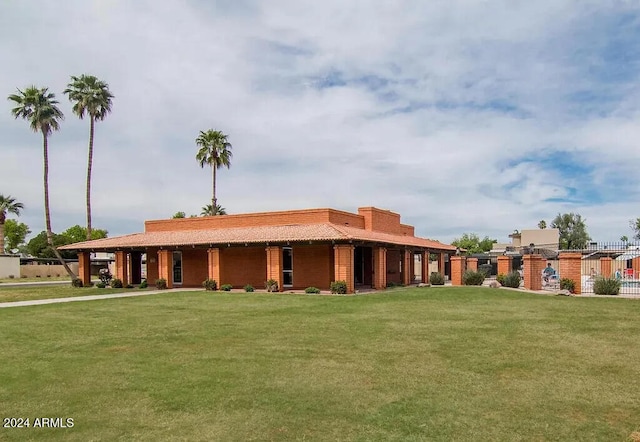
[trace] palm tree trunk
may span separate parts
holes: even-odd
[[[45,210],[45,218],[47,241],[49,245],[52,249],[56,257],[64,267],[66,272],[68,273],[72,280],[76,278],[76,276],[67,264],[55,247],[53,241],[53,236],[51,227],[49,201],[48,180],[48,139],[47,135],[44,131],[43,134],[44,176],[43,178],[44,186]]]
[[[87,241],[91,240],[92,236],[91,235],[92,228],[91,223],[91,176],[92,168],[93,150],[94,128],[94,118],[90,115],[90,137],[89,142],[88,161],[87,170],[86,193],[87,224]]]
[[[4,246],[4,222],[5,222],[1,213],[0,214],[0,224],[0,255],[2,255],[5,253]]]
[[[217,198],[216,197],[216,167],[214,164],[212,167],[213,172],[212,175],[212,192],[213,190],[212,199],[212,211],[213,211],[212,215],[216,215]]]

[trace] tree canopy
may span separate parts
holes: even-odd
[[[551,228],[559,228],[559,248],[562,250],[575,250],[587,248],[587,244],[591,239],[587,232],[587,230],[585,222],[579,214],[569,213],[559,214],[552,220]]]
[[[493,243],[497,243],[497,239],[491,239],[486,235],[482,240],[476,233],[464,233],[461,238],[457,238],[452,241],[451,244],[462,249],[465,249],[467,254],[481,253],[490,251],[493,247]]]
[[[34,257],[43,258],[54,258],[56,257],[52,248],[47,243],[47,236],[45,230],[29,241],[26,247],[27,252]],[[55,247],[71,244],[78,242],[86,241],[87,231],[85,227],[76,225],[69,228],[60,234],[53,234],[53,242]],[[108,231],[101,229],[92,229],[91,235],[92,239],[99,239],[107,237]],[[58,251],[64,259],[71,259],[76,258],[76,252],[70,251]]]
[[[640,240],[640,218],[636,218],[636,219],[630,221],[630,226],[634,233],[633,239]]]
[[[4,231],[5,249],[9,251],[16,249],[20,249],[25,243],[26,238],[31,232],[28,226],[25,224],[16,220],[11,219],[7,219],[4,226]]]

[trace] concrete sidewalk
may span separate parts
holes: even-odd
[[[203,289],[191,288],[193,289],[185,288],[183,289],[177,289],[159,290],[127,292],[114,294],[95,295],[61,298],[56,298],[36,300],[17,301],[0,303],[0,308],[18,307],[27,306],[61,303],[87,301],[120,298],[142,296],[157,294],[163,294],[187,291],[200,291]]]

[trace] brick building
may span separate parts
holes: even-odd
[[[142,255],[146,254],[146,276],[150,284],[163,277],[169,286],[198,287],[208,278],[240,288],[248,284],[262,288],[267,279],[276,279],[280,290],[299,290],[311,286],[327,290],[333,280],[346,280],[350,294],[359,288],[384,289],[390,282],[407,285],[416,282],[415,273],[421,274],[421,281],[428,277],[429,254],[437,254],[440,272],[444,272],[445,256],[455,251],[454,246],[414,236],[414,227],[400,223],[400,214],[372,207],[362,207],[357,214],[327,208],[205,217],[145,221],[145,232],[73,244],[59,248],[78,251],[79,261],[79,277],[87,284],[90,280],[90,252],[115,252],[115,276],[127,283],[136,284],[141,281]],[[416,263],[422,267],[417,273]]]

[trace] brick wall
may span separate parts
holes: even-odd
[[[379,231],[402,235],[414,236],[414,230],[412,226],[406,225],[400,223],[400,215],[391,211],[379,209],[374,207],[363,207],[358,209],[358,214],[364,217],[364,229],[372,231]]]
[[[400,272],[400,268],[401,254],[399,250],[395,249],[388,249],[386,256],[386,283],[393,283],[400,284],[402,281],[402,276]]]
[[[223,284],[232,284],[234,288],[242,288],[249,283],[257,289],[263,289],[267,276],[267,254],[264,247],[243,247],[233,248],[229,248],[221,249],[220,257],[221,271],[219,286]]]
[[[182,251],[182,287],[202,287],[202,283],[208,276],[208,262],[207,251],[202,249],[189,249]]]
[[[310,245],[308,246],[296,246],[292,248],[293,260],[293,289],[300,290],[313,286],[325,290],[329,289],[333,274],[333,261],[334,255],[332,245]]]
[[[457,286],[462,285],[462,276],[466,268],[466,257],[462,256],[450,256],[451,272],[451,281],[452,285]]]
[[[149,248],[146,252],[146,278],[149,285],[151,286],[155,285],[157,279],[159,279],[158,266],[158,248]]]
[[[581,294],[582,256],[580,253],[560,253],[559,258],[559,274],[560,278],[566,278],[574,281],[575,289],[575,294]]]

